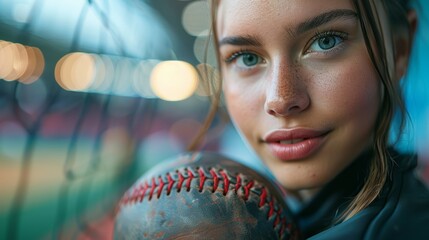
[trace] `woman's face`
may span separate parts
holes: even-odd
[[[248,142],[285,188],[293,191],[319,188],[331,180],[346,167],[371,144],[377,116],[381,100],[380,82],[368,54],[355,10],[351,0],[221,0],[218,10],[217,29],[224,84],[224,94],[229,112],[235,125]]]

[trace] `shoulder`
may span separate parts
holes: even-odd
[[[391,183],[388,190],[385,203],[378,215],[374,220],[371,226],[374,231],[378,228],[380,239],[429,239],[429,189],[416,175],[414,170],[415,164],[412,164],[410,168],[399,168],[393,171]],[[415,159],[410,161],[415,163]]]
[[[410,239],[429,239],[429,188],[414,174],[415,158],[402,157],[398,159],[398,164],[392,167],[392,171],[383,193],[374,203],[350,219],[326,230],[312,237],[311,239]]]
[[[415,174],[415,172],[409,169],[399,169],[393,172],[391,183],[388,187],[384,202],[380,203],[380,208],[374,218],[370,223],[367,230],[368,239],[373,239],[371,236],[381,239],[429,239],[429,229],[426,227],[429,226],[429,192],[428,188]]]

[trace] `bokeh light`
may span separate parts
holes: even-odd
[[[74,52],[66,55],[57,62],[55,69],[55,78],[58,84],[65,90],[71,91],[93,92],[123,96],[137,96],[145,98],[160,98],[167,101],[178,101],[183,100],[191,96],[195,91],[198,86],[198,74],[195,68],[189,63],[182,61],[162,61],[155,59],[148,59],[144,60],[115,56],[85,53],[81,52]]]
[[[109,93],[112,91],[112,87],[115,77],[115,65],[113,61],[109,56],[103,55],[93,55],[95,60],[96,71],[93,82],[91,88],[94,92],[105,93]]]
[[[200,35],[203,31],[207,34],[210,27],[210,17],[209,19],[210,13],[209,6],[207,1],[195,1],[189,3],[185,8],[182,15],[182,24],[185,30],[191,35],[195,36]]]
[[[65,56],[57,63],[55,70],[55,77],[60,86],[67,90],[76,91],[81,91],[89,88],[92,83],[94,79],[95,73],[95,60],[93,56],[89,54],[78,52],[72,53]]]
[[[40,49],[19,44],[0,40],[0,78],[9,81],[13,81],[17,80],[21,82],[26,84],[31,83],[38,79],[41,75],[45,66],[43,54],[41,53]]]
[[[0,72],[0,78],[2,78],[5,80],[10,81],[10,79],[8,78],[13,70],[13,61],[14,63],[16,57],[15,54],[16,53],[15,48],[13,44],[8,42],[0,42],[0,67],[1,65]]]
[[[44,57],[40,49],[32,47],[26,47],[28,58],[28,66],[26,70],[20,78],[19,81],[25,84],[30,84],[34,82],[39,79],[42,74],[45,67],[45,62]]]
[[[193,94],[197,87],[198,83],[198,75],[194,67],[190,64],[186,62],[180,61],[164,61],[155,66],[152,72],[150,79],[150,84],[153,91],[158,97],[164,100],[171,101],[178,101],[183,100],[189,97]]]
[[[12,67],[10,73],[6,76],[3,78],[6,80],[12,81],[18,79],[23,75],[26,70],[28,66],[28,55],[25,48],[22,44],[10,44],[5,48],[8,48],[12,50]]]

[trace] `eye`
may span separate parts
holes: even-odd
[[[230,63],[235,62],[236,66],[239,68],[246,69],[250,69],[263,62],[262,58],[256,54],[248,52],[237,52],[232,55],[232,56],[225,60],[226,63]]]
[[[260,57],[254,54],[248,53],[244,53],[246,54],[243,54],[237,58],[237,64],[241,67],[251,67],[257,65],[260,61]]]
[[[313,41],[307,51],[307,53],[314,52],[327,52],[341,44],[346,38],[347,37],[345,33],[329,32],[324,32],[326,33],[317,34],[313,39]]]

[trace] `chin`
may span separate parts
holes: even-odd
[[[304,190],[320,189],[321,188],[328,183],[331,179],[319,173],[310,172],[306,171],[307,172],[300,171],[300,168],[293,169],[288,167],[283,167],[275,166],[277,167],[270,168],[273,174],[279,183],[283,186],[285,190],[293,192]]]
[[[285,190],[295,192],[305,190],[318,189],[322,188],[324,184],[320,184],[320,182],[314,182],[304,181],[306,180],[301,181],[294,179],[280,179],[276,177]]]

